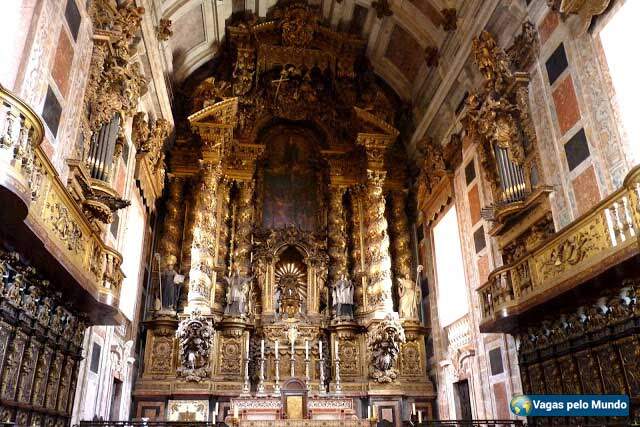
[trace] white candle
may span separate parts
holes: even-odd
[[[335,356],[337,360],[339,357],[338,344],[338,340],[336,340],[335,343]]]
[[[323,344],[321,340],[319,340],[319,357],[322,358],[323,350]]]
[[[372,418],[372,410],[371,406],[367,406],[367,418],[370,419]]]
[[[418,412],[418,423],[422,423],[422,410],[421,410],[419,411]]]
[[[309,357],[309,351],[308,340],[305,340],[305,358],[308,359]]]
[[[291,344],[291,355],[294,356],[294,341],[292,341]]]
[[[246,357],[248,360],[249,356],[249,343],[250,339],[251,338],[247,337],[245,349],[246,351]]]
[[[263,338],[261,341],[261,357],[264,358],[265,343]]]
[[[220,403],[216,402],[214,412],[214,416],[217,416],[219,408],[219,404]]]
[[[372,405],[372,419],[377,419],[377,407],[374,403],[374,405]]]
[[[239,417],[239,411],[237,406],[234,406],[234,418],[238,419]]]
[[[414,415],[415,417],[416,413],[416,406],[415,402],[413,403],[412,404],[412,415]]]
[[[279,343],[279,341],[277,340],[275,340],[275,349],[276,357],[278,357]]]

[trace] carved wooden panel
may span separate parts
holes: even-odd
[[[7,356],[3,370],[2,387],[2,398],[8,400],[14,400],[16,393],[19,371],[24,351],[28,338],[24,332],[17,330],[15,336],[11,343],[11,347]]]
[[[56,404],[58,393],[58,388],[60,381],[64,356],[64,355],[59,353],[55,355],[50,368],[46,390],[45,401],[45,407],[53,410],[56,408]]]
[[[152,349],[150,357],[149,372],[153,374],[164,374],[169,375],[173,373],[172,362],[174,352],[173,349],[174,339],[170,336],[153,336],[152,341]]]
[[[545,378],[545,382],[547,386],[547,392],[551,394],[562,394],[562,383],[560,373],[558,367],[555,360],[551,360],[543,363],[543,369]]]
[[[632,336],[618,341],[617,343],[621,357],[630,396],[640,396],[640,344],[637,336]]]
[[[242,375],[242,351],[241,340],[238,338],[232,338],[224,337],[220,340],[219,365],[219,373],[225,375]]]
[[[45,392],[49,375],[49,370],[52,358],[53,352],[49,346],[45,346],[39,359],[34,380],[32,401],[34,406],[40,407],[44,406],[45,396]]]
[[[624,379],[618,354],[611,343],[595,348],[595,352],[598,358],[600,366],[604,388],[604,392],[610,394],[625,394],[626,391]]]
[[[401,374],[404,376],[421,376],[423,371],[422,366],[423,366],[421,358],[420,349],[416,342],[411,342],[403,345],[402,347],[401,360]]]
[[[585,351],[577,352],[575,358],[580,374],[583,392],[586,394],[601,394],[603,389],[600,377],[600,374],[597,362],[589,349]]]
[[[0,321],[0,366],[4,366],[5,361],[7,353],[9,339],[13,330],[12,326],[5,322]]]
[[[566,394],[577,394],[581,393],[580,384],[577,370],[573,359],[570,354],[557,359],[558,363],[559,370],[562,378],[563,392]]]
[[[543,372],[541,364],[534,364],[529,367],[529,374],[530,378],[531,390],[533,394],[546,394]]]
[[[41,344],[32,338],[28,347],[24,354],[24,358],[19,380],[18,395],[18,401],[24,403],[29,403],[31,399],[33,382],[36,371],[36,366],[41,350]]]
[[[358,343],[351,341],[341,341],[339,349],[340,357],[340,372],[341,376],[358,376],[360,373],[360,365],[359,367],[360,353]]]

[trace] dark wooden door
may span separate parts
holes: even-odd
[[[469,385],[468,380],[463,380],[455,383],[455,388],[458,401],[459,413],[460,414],[459,418],[465,420],[471,420],[473,417],[471,405]]]

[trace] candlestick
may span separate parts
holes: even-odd
[[[263,356],[260,359],[260,367],[259,382],[257,387],[257,391],[256,395],[259,396],[266,396],[265,392],[264,381],[265,377],[264,376],[264,364],[265,360]]]
[[[322,349],[322,341],[319,341],[319,366],[320,370],[319,387],[319,391],[320,395],[322,395],[326,394],[325,384],[324,367],[324,359]]]
[[[280,360],[278,350],[278,340],[276,340],[275,343],[275,372],[274,387],[274,391],[273,396],[278,397],[280,396],[281,392],[279,381],[280,379],[279,368],[279,364]]]
[[[244,360],[245,364],[244,375],[244,382],[242,391],[241,395],[242,397],[246,397],[250,396],[250,392],[249,373],[249,359],[248,354],[247,356]]]
[[[338,353],[337,340],[336,342],[336,346],[335,367],[335,394],[341,394],[342,392],[340,381],[340,359]]]

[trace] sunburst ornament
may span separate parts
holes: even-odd
[[[284,263],[278,266],[275,272],[276,281],[280,284],[286,283],[290,283],[292,282],[304,286],[305,282],[306,274],[302,270],[300,266],[295,263],[289,262],[288,263]]]
[[[305,281],[306,275],[302,268],[298,264],[289,262],[281,264],[277,267],[275,272],[276,282],[279,289],[279,304],[281,312],[290,317],[294,317],[299,313],[304,311],[307,293]]]

